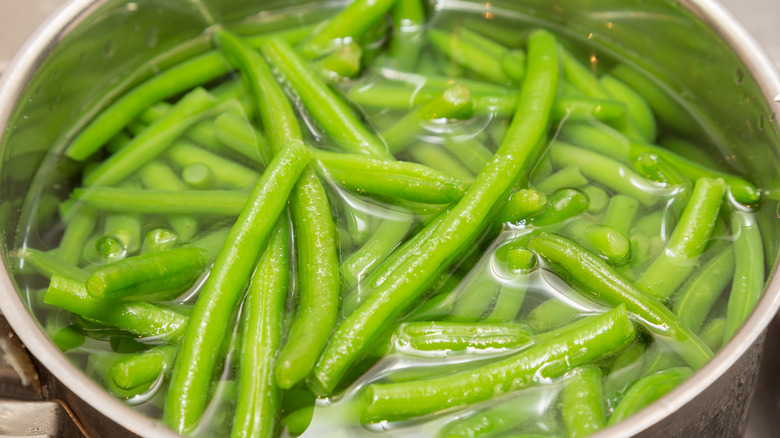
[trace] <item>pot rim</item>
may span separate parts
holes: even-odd
[[[71,363],[40,328],[21,299],[7,270],[3,268],[0,272],[0,308],[17,335],[30,351],[58,380],[62,382],[76,395],[95,409],[128,430],[141,436],[180,437],[162,422],[140,414],[111,396]],[[715,357],[691,377],[662,398],[643,410],[643,416],[634,416],[596,434],[594,438],[634,435],[657,423],[689,402],[713,383],[733,365],[765,330],[780,307],[780,276],[773,270],[763,295],[749,319]],[[28,80],[45,60],[48,54],[65,34],[94,10],[109,0],[71,0],[43,23],[15,55],[0,78],[0,126],[5,126]],[[766,98],[780,110],[780,76],[774,63],[731,13],[714,0],[681,0],[682,4],[718,33],[745,64]]]

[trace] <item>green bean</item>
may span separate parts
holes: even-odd
[[[610,75],[605,75],[600,80],[601,84],[611,96],[625,103],[631,120],[640,134],[643,140],[650,143],[654,142],[657,136],[657,128],[654,114],[651,108],[641,95],[621,81]]]
[[[735,266],[734,279],[728,301],[728,307],[726,315],[726,327],[724,339],[724,343],[730,339],[742,324],[748,318],[759,299],[763,290],[765,270],[763,261],[764,257],[763,243],[758,223],[753,215],[735,209],[731,221],[732,229],[735,234],[734,246]]]
[[[618,125],[625,122],[627,115],[626,105],[622,102],[608,99],[597,99],[586,97],[575,96],[564,94],[559,99],[554,112],[554,120],[567,122],[578,121],[588,122],[594,120],[598,120],[608,124]]]
[[[177,353],[178,347],[171,345],[167,345],[152,348],[146,351],[140,353],[130,354],[123,356],[112,364],[108,372],[108,376],[113,385],[124,390],[132,390],[146,385],[150,385],[162,375],[169,373],[173,365],[174,360]]]
[[[201,164],[205,165],[212,171],[218,182],[218,187],[243,190],[253,187],[259,178],[259,174],[256,171],[206,150],[186,141],[179,141],[168,149],[166,155],[172,162],[182,168],[195,164]]]
[[[296,437],[304,433],[311,423],[314,413],[315,406],[307,406],[292,412],[285,416],[282,422],[283,425],[291,436]]]
[[[611,227],[624,234],[629,234],[632,225],[637,214],[639,205],[636,199],[626,195],[616,194],[610,198],[606,213],[602,222],[603,225]]]
[[[684,365],[678,356],[678,355],[664,347],[663,345],[657,342],[655,342],[647,349],[645,361],[645,367],[643,371],[643,375],[646,376],[656,372]]]
[[[273,374],[276,354],[281,346],[285,312],[284,308],[288,289],[290,265],[290,246],[289,225],[286,215],[283,215],[269,238],[268,246],[258,263],[251,280],[243,310],[237,400],[236,411],[231,432],[231,437],[272,436],[277,430],[281,399],[281,392],[277,385]]]
[[[704,250],[716,224],[725,188],[723,181],[702,178],[697,180],[690,200],[663,251],[644,272],[637,281],[637,287],[661,301],[669,298],[691,273],[700,255]]]
[[[606,420],[603,397],[602,374],[600,369],[596,367],[583,367],[573,370],[562,391],[562,416],[567,438],[588,436],[604,428],[606,424]]]
[[[621,305],[583,327],[504,359],[477,368],[447,376],[416,381],[390,384],[369,384],[361,396],[363,421],[386,421],[423,415],[450,408],[460,407],[485,400],[494,396],[530,386],[536,377],[555,378],[574,367],[597,360],[606,355],[619,351],[634,338],[636,330],[629,319],[625,306]]]
[[[547,204],[547,197],[540,191],[533,189],[522,189],[513,193],[502,207],[497,216],[497,222],[503,222],[518,223],[543,210]]]
[[[627,166],[606,156],[587,150],[556,141],[550,149],[550,155],[554,164],[560,167],[578,165],[585,176],[615,191],[636,198],[642,205],[651,206],[657,204],[659,197],[652,193],[654,187],[643,178]]]
[[[676,100],[669,96],[668,92],[662,88],[658,83],[624,64],[620,64],[611,71],[611,75],[622,81],[642,96],[651,108],[660,122],[673,128],[678,132],[687,133],[694,133],[694,127],[698,126],[697,122],[685,108]]]
[[[704,325],[699,335],[703,341],[714,351],[716,351],[724,344],[726,325],[726,318],[721,317],[719,318],[714,318]]]
[[[343,260],[340,270],[342,279],[349,288],[354,288],[360,283],[361,279],[371,274],[404,238],[410,230],[413,224],[413,220],[407,217],[400,217],[396,218],[387,218],[383,220],[365,244],[359,249]]]
[[[495,157],[480,174],[461,200],[443,219],[429,239],[422,243],[418,254],[408,260],[370,295],[364,303],[340,325],[313,370],[312,385],[320,395],[332,392],[347,370],[377,338],[391,321],[408,307],[458,254],[477,237],[484,227],[489,213],[497,203],[505,199],[505,195],[518,179],[529,158],[535,155],[545,135],[549,119],[549,114],[557,88],[558,68],[555,38],[547,32],[537,31],[529,39],[528,71],[523,87],[523,96],[511,128]]]
[[[547,194],[553,193],[555,191],[562,188],[577,188],[585,185],[589,182],[582,174],[578,166],[569,166],[547,177],[535,185],[537,189]]]
[[[680,156],[672,152],[657,146],[635,143],[631,143],[631,156],[637,157],[644,152],[651,152],[656,154],[666,160],[683,174],[692,180],[697,180],[701,178],[723,179],[729,187],[732,196],[739,202],[746,205],[751,205],[756,203],[760,198],[760,193],[755,185],[740,177],[708,168],[701,164]]]
[[[405,152],[409,157],[418,163],[438,171],[450,178],[466,182],[470,182],[474,180],[474,174],[455,157],[438,145],[420,142],[408,148]]]
[[[423,37],[425,21],[425,14],[421,0],[397,0],[391,10],[391,14],[393,22],[393,30],[389,45],[389,53],[393,60],[395,66],[400,70],[407,71],[414,69],[417,63],[422,46],[424,42]]]
[[[180,338],[187,324],[187,317],[175,310],[140,301],[128,302],[122,302],[111,300],[97,299],[89,295],[84,284],[77,281],[54,275],[45,294],[44,302],[64,309],[79,315],[102,322],[144,337],[153,337],[175,341]]]
[[[401,84],[372,83],[368,85],[352,87],[347,94],[351,101],[361,106],[368,108],[407,110],[416,106],[423,105],[440,96],[446,88],[440,90],[438,85],[428,86],[424,84],[420,86]],[[465,85],[471,95],[470,106],[474,116],[511,116],[517,108],[519,97],[517,91],[507,88],[495,90],[476,92],[470,87],[471,81],[459,80],[450,84]],[[425,81],[429,76],[421,76],[421,81]],[[477,87],[481,88],[481,83],[477,82]]]
[[[56,346],[63,352],[67,352],[80,347],[85,343],[86,337],[83,331],[75,324],[63,327],[50,325],[48,319],[44,329]]]
[[[669,209],[677,216],[687,202],[693,187],[693,182],[669,162],[655,153],[651,152],[643,152],[633,160],[634,166],[641,174],[647,178],[664,184],[668,187],[676,187],[677,193],[675,197],[673,206]]]
[[[537,227],[557,225],[584,212],[588,208],[589,202],[587,197],[581,192],[575,189],[564,188],[558,190],[550,196],[543,210],[539,213],[528,218],[526,222]]]
[[[591,223],[585,220],[575,220],[568,224],[563,233],[587,249],[600,255],[614,265],[621,265],[627,263],[630,257],[630,242],[627,236],[614,228],[604,225],[599,225]]]
[[[478,174],[493,157],[493,153],[481,143],[477,140],[473,138],[459,138],[454,136],[447,137],[442,145],[450,154],[454,156],[474,175]]]
[[[292,86],[297,92],[303,104],[331,138],[341,147],[346,150],[381,157],[388,157],[388,153],[385,145],[359,121],[348,105],[324,84],[292,47],[280,39],[271,39],[262,47],[262,52]],[[389,3],[388,8],[393,1],[383,0],[375,4]],[[363,2],[363,0],[358,0],[355,4]]]
[[[536,266],[536,255],[522,247],[517,247],[510,243],[502,246],[495,251],[495,262],[502,265],[503,272],[497,275],[502,278],[509,277],[509,282],[501,282],[496,300],[492,310],[485,320],[490,321],[514,321],[522,306],[528,286],[527,274]]]
[[[70,144],[65,151],[65,155],[75,160],[81,161],[90,156],[95,152],[152,103],[174,96],[184,91],[205,83],[222,76],[228,72],[228,66],[217,51],[211,51],[170,68],[139,85],[115,102],[89,123]]]
[[[182,177],[182,180],[189,186],[195,189],[205,190],[215,188],[217,184],[217,179],[210,167],[202,163],[195,163],[184,166],[181,173]]]
[[[91,274],[86,283],[88,293],[97,298],[117,298],[161,295],[170,299],[190,288],[213,260],[217,252],[227,236],[227,230],[218,230],[190,244],[164,251],[146,253],[124,259],[101,267]]]
[[[460,285],[457,297],[455,299],[453,310],[450,319],[457,321],[471,321],[478,320],[489,313],[499,291],[499,284],[493,275],[491,263],[487,262],[476,266],[470,275],[470,279]]]
[[[396,0],[380,0],[376,1],[362,0],[356,0],[322,25],[315,28],[307,39],[300,44],[299,49],[304,57],[311,59],[319,57],[337,48],[341,40],[347,38],[358,38],[368,31],[374,23],[380,20],[383,15],[388,12]],[[271,39],[276,39],[282,41],[279,37]]]
[[[580,311],[569,304],[557,298],[550,298],[536,307],[528,315],[527,320],[530,327],[536,332],[545,332],[560,328],[576,320],[580,315]]]
[[[173,373],[166,400],[165,419],[177,431],[182,432],[194,426],[205,408],[204,394],[210,383],[217,361],[216,349],[222,343],[243,287],[273,225],[270,218],[277,218],[286,204],[288,195],[311,157],[308,148],[299,142],[291,141],[272,160],[256,185],[217,257],[197,300],[185,334],[179,359]]]
[[[217,103],[216,99],[203,89],[197,88],[183,97],[172,110],[137,136],[124,148],[101,163],[97,168],[84,178],[83,186],[109,186],[114,185],[132,174],[163,151],[207,110],[211,108]]]
[[[108,215],[104,219],[104,223],[103,238],[113,238],[121,244],[125,253],[129,255],[138,251],[141,245],[141,230],[143,226],[140,217],[134,215],[119,213],[113,213]]]
[[[319,71],[323,78],[332,82],[337,82],[349,78],[354,78],[360,74],[363,51],[360,46],[354,41],[342,46],[338,49],[316,62],[315,66]]]
[[[604,398],[608,406],[614,407],[625,392],[632,384],[643,376],[643,372],[645,368],[645,355],[646,349],[643,343],[635,343],[618,356],[613,363],[608,375],[604,378],[603,385]]]
[[[466,190],[466,185],[426,166],[408,162],[383,160],[356,154],[348,154],[320,151],[315,151],[315,158],[321,162],[329,176],[335,181],[346,188],[362,193],[391,196],[415,202],[436,204],[440,203],[445,204],[458,201]]]
[[[689,377],[693,372],[692,368],[684,367],[678,367],[658,372],[643,378],[635,383],[628,391],[620,402],[615,408],[608,421],[608,425],[613,425],[627,418],[653,402],[671,390]]]
[[[216,136],[219,142],[255,162],[261,161],[259,151],[264,150],[266,146],[264,136],[253,127],[246,118],[238,115],[232,112],[225,112],[214,119],[213,123]]]
[[[55,275],[68,278],[83,283],[90,274],[86,271],[72,264],[65,262],[56,254],[56,250],[48,252],[41,251],[30,247],[25,247],[20,249],[18,257],[22,264],[32,266],[35,271],[47,278],[50,278]]]
[[[535,388],[520,391],[509,400],[502,401],[487,408],[465,417],[458,418],[444,425],[437,434],[437,438],[485,437],[500,436],[504,437],[503,433],[523,426],[538,418],[541,411],[546,411],[550,403],[549,389],[542,390]]]
[[[393,342],[403,351],[461,351],[469,349],[507,349],[530,345],[533,341],[531,331],[523,325],[515,323],[486,323],[442,322],[408,322],[400,325],[393,335]]]
[[[331,216],[330,206],[324,188],[309,166],[301,170],[301,177],[292,189],[290,204],[297,244],[298,281],[300,285],[300,301],[286,341],[275,365],[275,379],[280,388],[288,389],[306,376],[315,362],[317,356],[324,346],[335,322],[338,309],[339,285],[335,229]],[[229,60],[251,77],[253,90],[268,137],[270,149],[278,155],[288,149],[287,142],[303,140],[301,131],[292,108],[263,58],[249,48],[238,38],[226,32],[217,32],[216,40],[226,53]]]
[[[173,231],[166,228],[159,227],[148,230],[145,234],[141,249],[141,253],[156,252],[171,249],[178,243],[178,235]]]
[[[721,246],[714,246],[712,250],[714,254],[711,258],[697,268],[696,274],[691,276],[682,286],[674,303],[673,309],[675,313],[685,325],[695,332],[699,331],[713,305],[734,277],[735,259],[733,246],[729,245],[725,249]]]
[[[300,43],[312,34],[312,31],[321,23],[308,23],[303,25],[297,26],[290,28],[278,30],[271,32],[265,32],[255,35],[250,35],[244,36],[245,41],[251,46],[258,50],[271,38],[278,37],[282,38],[290,44],[295,45]]]
[[[97,223],[97,216],[95,211],[91,208],[86,207],[82,205],[75,204],[72,211],[63,217],[65,224],[65,230],[55,253],[63,262],[73,265],[79,264],[81,254],[87,240],[94,230]]]
[[[169,190],[173,191],[186,190],[186,186],[169,166],[162,162],[154,159],[139,170],[138,175],[142,185],[147,189],[160,190]],[[197,220],[190,216],[169,216],[168,219],[170,224],[176,232],[179,242],[185,242],[190,240],[196,233],[198,229],[198,225]]]
[[[691,330],[684,326],[672,312],[660,302],[642,292],[611,267],[607,263],[570,240],[547,233],[542,233],[533,237],[529,243],[529,248],[551,263],[552,270],[561,277],[571,279],[582,286],[581,293],[593,294],[598,300],[607,302],[612,305],[625,304],[630,312],[638,316],[647,330],[659,336],[661,340],[668,341],[673,349],[692,367],[697,369],[704,365],[712,356],[712,352]]]
[[[135,213],[175,215],[203,214],[221,216],[236,216],[241,212],[249,197],[247,193],[228,190],[193,190],[179,191],[130,189],[107,187],[75,189],[71,196],[89,206],[99,210],[126,213]]]
[[[453,119],[451,118],[466,119],[472,116],[471,94],[466,86],[458,84],[447,89],[439,96],[409,112],[388,129],[383,130],[380,134],[387,144],[391,153],[395,154],[401,151],[413,141],[424,122],[440,118]]]
[[[505,52],[500,59],[503,70],[511,79],[519,83],[521,83],[525,75],[525,63],[526,59],[525,52],[520,49],[513,49]]]
[[[603,124],[590,122],[573,121],[563,125],[561,129],[561,136],[565,139],[576,145],[604,155],[615,160],[628,164],[631,163],[629,159],[631,144],[622,134]]]
[[[588,204],[587,211],[592,214],[600,213],[608,204],[610,197],[608,193],[597,185],[589,184],[580,188],[581,191],[584,192],[588,199]]]
[[[428,39],[438,51],[445,54],[457,63],[474,72],[478,75],[494,82],[505,84],[512,81],[501,66],[501,58],[507,50],[496,43],[486,40],[493,46],[499,45],[498,52],[487,49],[481,44],[474,44],[472,38],[476,37],[483,41],[487,39],[459,27],[454,34],[435,29],[428,29],[427,34]],[[461,35],[465,32],[471,35]]]
[[[111,139],[106,143],[106,151],[113,154],[124,148],[132,139],[129,135],[124,132],[119,132]]]

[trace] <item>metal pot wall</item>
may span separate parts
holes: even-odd
[[[96,436],[176,436],[160,423],[135,412],[107,394],[67,360],[45,335],[31,308],[28,291],[18,281],[20,271],[12,254],[23,245],[48,236],[29,236],[22,241],[23,227],[32,221],[50,218],[28,205],[39,193],[66,192],[69,187],[45,187],[34,175],[49,150],[59,151],[81,125],[124,89],[183,57],[207,50],[209,44],[201,32],[214,23],[228,22],[258,13],[260,8],[286,11],[286,20],[295,20],[297,11],[309,4],[303,0],[270,0],[261,2],[246,0],[75,0],[30,40],[3,76],[0,86],[0,222],[4,268],[0,274],[0,308],[29,350],[52,375],[49,386],[54,395],[67,401],[88,432]],[[597,46],[601,52],[633,64],[650,75],[693,111],[699,125],[690,127],[708,141],[715,152],[734,161],[769,194],[761,210],[768,257],[774,267],[778,257],[778,203],[769,199],[780,195],[780,136],[775,112],[780,111],[780,81],[769,60],[740,26],[717,4],[708,0],[557,0],[498,0],[488,3],[442,0],[436,3],[444,8],[469,10],[496,17],[497,27],[506,13],[536,18],[559,31]],[[715,359],[692,377],[646,410],[597,436],[736,436],[743,432],[749,398],[753,392],[765,331],[780,305],[780,281],[772,268],[767,290],[752,317]],[[260,13],[255,20],[270,26],[285,25],[279,14]],[[66,162],[57,169],[65,175],[77,165]],[[707,107],[707,115],[694,110]]]

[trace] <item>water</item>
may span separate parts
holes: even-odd
[[[607,205],[596,205],[592,196],[587,210],[565,221],[539,227],[528,219],[489,228],[449,266],[441,266],[441,274],[398,321],[515,322],[533,337],[585,318],[604,313],[612,307],[594,292],[554,273],[545,260],[537,259],[533,268],[514,273],[496,254],[501,248],[523,240],[532,230],[571,234],[576,221],[599,224],[606,214]],[[363,436],[430,437],[442,430],[477,419],[481,414],[517,403],[525,409],[505,431],[554,435],[563,433],[558,395],[569,379],[568,373],[551,378],[537,372],[528,387],[472,405],[457,407],[409,420],[366,423],[361,420],[361,397],[367,385],[427,378],[462,372],[528,351],[537,341],[505,348],[423,351],[400,345],[395,337],[385,336],[374,352],[357,365],[335,397],[295,401],[289,391],[283,404],[283,416],[314,406],[312,420],[302,437],[359,437]],[[397,241],[397,248],[442,213],[444,206],[405,202],[348,191],[333,179],[326,179],[343,262],[367,243],[380,224],[392,224],[410,230]],[[499,148],[512,117],[489,111],[463,121],[434,119],[421,124],[398,159],[416,161],[469,182],[477,176],[469,165],[446,151],[434,158],[424,153],[426,147],[476,142],[491,154]],[[631,237],[631,256],[615,266],[621,274],[635,281],[663,250],[679,218],[688,192],[635,177],[632,185],[656,200],[652,205],[639,205]],[[29,294],[29,303],[51,334],[69,326],[78,327],[86,337],[83,343],[68,351],[69,358],[102,385],[106,371],[89,364],[89,358],[111,357],[111,339],[132,339],[140,347],[159,344],[165,339],[137,338],[69,313],[53,309],[40,302],[41,290],[47,283],[21,265],[19,283]],[[665,343],[656,341],[665,328],[659,326],[652,334],[644,329],[628,348],[596,363],[603,370],[608,413],[613,410],[632,382],[650,372],[684,364]],[[518,40],[541,22],[536,18],[491,8],[487,12],[469,3],[443,1],[436,4],[431,26],[456,29],[473,24],[476,31],[489,13],[516,25],[515,32],[504,35]],[[234,379],[235,356],[229,348],[218,382],[213,385],[210,403],[194,436],[226,436],[230,426],[236,388]],[[56,247],[64,225],[52,221],[56,204],[78,182],[78,175],[55,194],[42,192],[24,229],[23,246],[46,250]],[[400,82],[414,85],[417,94],[426,88],[425,75],[399,72],[387,66],[366,71],[358,81],[344,81],[337,86],[344,93]],[[375,265],[354,272],[355,285],[344,285],[340,322],[375,289],[378,279],[370,274]],[[162,374],[142,393],[126,398],[127,405],[160,419],[167,381]],[[356,109],[375,130],[382,132],[393,126],[408,109],[389,109],[381,104],[356,104]],[[287,85],[309,142],[325,149],[337,149]],[[545,157],[518,185],[534,187],[556,171]],[[701,330],[702,336],[726,314],[727,290],[714,302]],[[523,302],[511,318],[496,319],[497,306],[510,293]],[[139,237],[153,228],[170,225],[165,216],[137,215]],[[169,303],[185,307],[193,303],[205,279],[205,272],[194,286]],[[67,177],[53,158],[41,173],[48,176],[44,188]],[[575,188],[582,193],[606,192],[610,196],[617,194],[615,188],[590,177],[586,187]],[[446,77],[450,73],[469,74],[461,67],[434,59],[435,74]],[[738,232],[723,222],[712,242],[730,242]],[[614,128],[595,119],[578,121],[609,135],[615,135]],[[200,233],[225,221],[208,216],[198,218]],[[550,129],[551,136],[565,136],[565,127],[572,122],[565,116]],[[79,263],[88,272],[105,262],[91,255]],[[599,54],[595,72],[618,61]],[[541,318],[541,308],[555,300],[557,312]],[[229,157],[252,169],[258,165],[230,152]],[[102,216],[93,234],[93,241],[104,235]],[[701,260],[709,260],[720,246],[712,244]],[[288,312],[294,313],[295,295],[288,298]],[[133,255],[123,246],[117,257]],[[653,324],[635,316],[635,321],[649,327]],[[749,225],[752,212],[748,208],[745,223]],[[712,346],[719,347],[717,336],[712,336]],[[462,306],[466,300],[482,307]],[[728,209],[744,210],[732,202]]]

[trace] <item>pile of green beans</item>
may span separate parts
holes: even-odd
[[[116,99],[78,133],[63,153],[68,163],[78,163],[77,182],[68,181],[67,199],[41,195],[35,211],[59,211],[55,230],[37,229],[18,252],[20,283],[37,287],[31,297],[52,340],[111,394],[185,435],[247,437],[408,435],[445,437],[588,436],[637,413],[704,366],[749,316],[763,291],[765,255],[756,214],[762,191],[723,164],[700,164],[701,147],[647,99],[659,94],[630,67],[619,63],[586,64],[589,54],[547,30],[527,27],[511,46],[496,40],[466,19],[438,19],[422,0],[356,0],[327,20],[256,35],[241,34],[229,25],[211,29],[212,49],[165,70]],[[661,135],[675,139],[673,150],[657,144]]]

